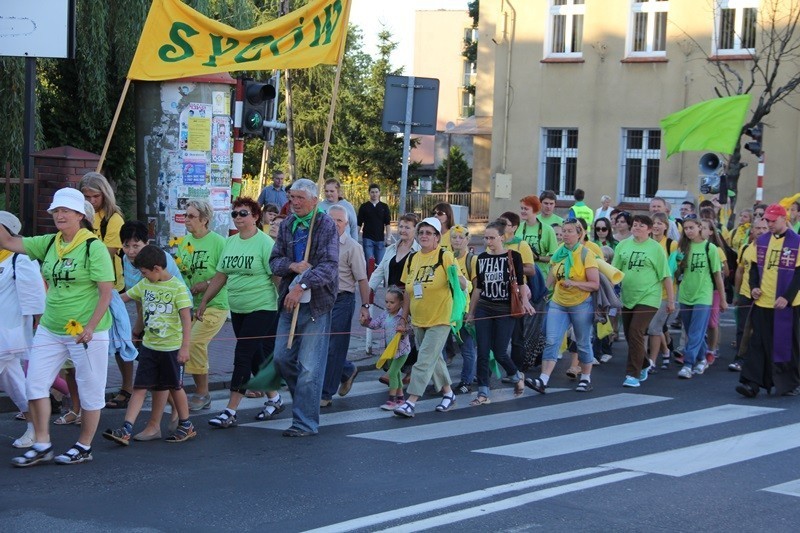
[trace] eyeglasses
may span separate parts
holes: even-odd
[[[191,220],[200,218],[199,215],[190,214],[186,214],[185,217],[185,219]]]
[[[600,232],[608,231],[608,228],[606,227],[597,227],[596,226],[595,231]]]
[[[428,230],[419,230],[417,233],[418,235],[423,236],[434,236],[438,234],[434,231]]]
[[[232,218],[242,217],[243,218],[248,216],[251,215],[251,211],[244,209],[240,210],[233,210],[231,213]]]
[[[683,217],[685,221],[686,220],[697,220],[698,218],[699,217],[695,214],[688,214]]]
[[[436,216],[446,216],[446,214],[444,211],[436,210],[434,212],[435,217]]]

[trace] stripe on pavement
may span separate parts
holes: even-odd
[[[782,484],[776,485],[762,489],[760,490],[796,497],[800,497],[800,479],[787,482]]]
[[[355,434],[351,437],[379,440],[398,443],[408,443],[470,434],[586,415],[613,410],[646,405],[672,399],[667,397],[622,393],[615,395],[540,407],[517,411],[453,420],[441,421],[434,424],[419,425],[395,429]]]
[[[767,408],[730,404],[705,409],[644,420],[549,438],[535,440],[514,444],[474,450],[480,453],[518,457],[528,459],[538,459],[586,451],[604,447],[697,428],[783,411],[783,409]]]

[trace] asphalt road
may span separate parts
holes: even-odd
[[[567,360],[559,363],[547,395],[538,395],[527,389],[523,398],[514,399],[510,387],[498,383],[490,406],[468,407],[469,397],[460,396],[453,412],[434,413],[438,398],[429,396],[419,403],[415,419],[400,419],[378,409],[386,394],[376,371],[362,372],[349,395],[324,410],[320,436],[292,440],[280,436],[290,417],[289,408],[275,421],[254,422],[261,400],[246,400],[240,411],[240,427],[225,430],[211,429],[206,420],[225,404],[225,393],[216,391],[213,409],[192,417],[200,432],[195,440],[177,445],[160,442],[134,443],[126,449],[97,437],[93,463],[71,466],[45,465],[16,470],[7,463],[17,453],[9,445],[25,428],[6,413],[0,419],[0,437],[5,443],[0,454],[0,530],[5,531],[285,531],[526,531],[798,531],[800,499],[800,398],[761,396],[749,401],[734,392],[737,375],[727,370],[731,321],[723,318],[724,357],[703,375],[687,381],[676,378],[677,366],[652,376],[638,389],[623,389],[625,343],[617,343],[614,359],[593,371],[594,391],[587,394],[574,393],[575,382],[566,379]],[[77,427],[53,427],[52,434],[57,453],[66,449],[77,437]],[[105,410],[100,428],[119,426],[124,413]],[[450,371],[457,379],[459,360]]]

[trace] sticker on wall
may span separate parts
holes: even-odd
[[[229,125],[230,121],[228,116],[215,116],[213,119],[213,139],[211,151],[212,155],[211,159],[212,163],[222,163],[229,164],[231,157],[231,141]]]
[[[220,91],[212,91],[212,110],[214,115],[230,115],[230,92]]]

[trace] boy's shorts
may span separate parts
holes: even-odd
[[[157,351],[142,345],[139,349],[138,364],[134,384],[134,389],[146,389],[155,391],[168,390],[178,390],[183,388],[184,365],[177,362],[178,350],[168,351]]]

